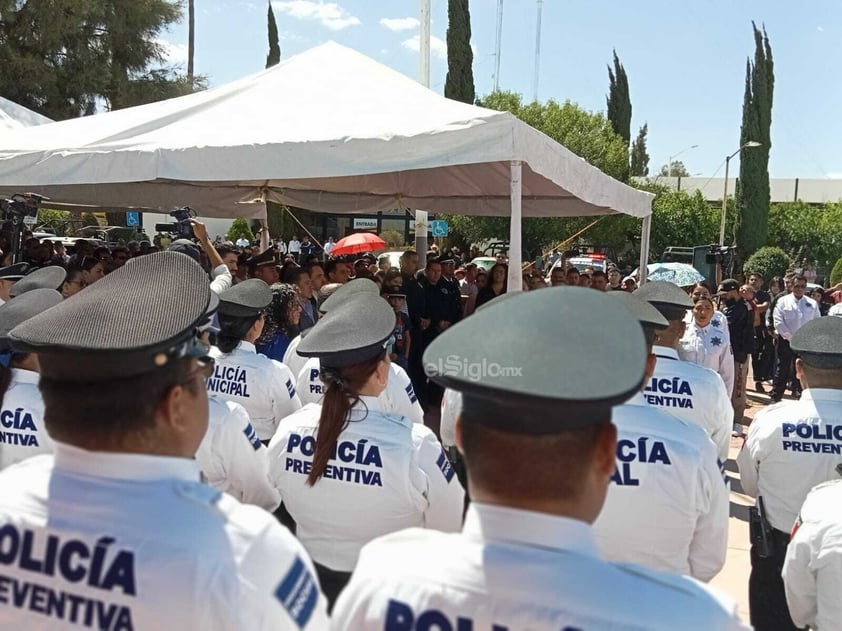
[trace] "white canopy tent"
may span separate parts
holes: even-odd
[[[0,190],[32,190],[64,203],[162,210],[189,204],[205,217],[264,216],[265,206],[248,202],[272,200],[318,211],[358,213],[401,207],[474,215],[512,215],[510,280],[520,286],[520,225],[522,216],[570,216],[624,213],[644,218],[644,243],[648,236],[651,196],[610,178],[550,138],[509,114],[448,100],[400,74],[348,48],[330,42],[293,57],[272,68],[227,85],[175,99],[5,134],[0,149]]]
[[[51,119],[5,98],[0,97],[0,133],[11,130],[47,124],[53,122]]]

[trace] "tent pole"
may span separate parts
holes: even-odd
[[[521,269],[522,262],[522,162],[514,159],[510,164],[510,186],[511,216],[509,246],[509,258],[507,292],[522,292],[523,280]]]
[[[639,266],[639,273],[640,277],[639,282],[641,285],[646,281],[651,228],[652,215],[650,214],[643,218],[641,238],[641,248]]]

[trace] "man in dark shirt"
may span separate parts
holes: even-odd
[[[717,291],[721,301],[720,307],[727,319],[735,365],[734,378],[734,385],[731,398],[732,406],[734,410],[734,432],[742,434],[742,421],[747,402],[746,391],[746,382],[748,366],[748,358],[752,352],[754,331],[751,311],[739,294],[740,284],[734,279],[726,279],[721,282]]]
[[[426,408],[426,387],[427,379],[422,362],[423,348],[421,342],[423,331],[429,327],[430,323],[424,290],[416,277],[418,269],[418,254],[412,250],[408,250],[400,256],[400,266],[402,285],[398,293],[406,295],[406,305],[409,317],[409,327],[410,337],[414,341],[410,348],[407,373],[409,374],[415,392],[421,405]]]
[[[765,324],[767,311],[770,307],[772,299],[770,293],[762,288],[764,280],[761,274],[755,272],[750,274],[748,278],[748,284],[755,290],[756,315],[754,322],[754,344],[752,354],[752,372],[755,383],[755,392],[765,392],[762,382],[771,379],[771,374],[774,351],[771,335],[769,334]]]
[[[442,266],[440,262],[434,259],[428,259],[425,271],[425,276],[419,281],[424,291],[426,305],[429,315],[429,326],[422,330],[419,344],[421,353],[439,335],[462,318],[461,298],[458,290],[454,291],[452,284],[442,277]],[[432,405],[439,405],[444,390],[432,381],[427,382],[427,404]]]

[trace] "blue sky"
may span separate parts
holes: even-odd
[[[586,109],[604,111],[608,85],[607,66],[615,47],[628,73],[633,111],[632,136],[645,121],[649,124],[650,169],[656,170],[672,156],[695,144],[680,156],[692,174],[721,177],[724,157],[738,147],[746,58],[755,52],[750,22],[765,23],[772,45],[776,77],[770,173],[773,177],[842,178],[842,127],[838,113],[842,99],[842,4],[837,0],[645,0],[544,0],[538,100],[572,100]],[[418,0],[290,0],[273,2],[284,58],[329,40],[354,48],[413,78],[418,78]],[[196,72],[207,75],[211,85],[218,85],[263,69],[268,49],[265,2],[245,0],[196,0]],[[537,0],[504,0],[500,86],[532,99]],[[497,0],[471,0],[476,93],[487,94],[493,87]],[[431,88],[443,93],[446,61],[447,0],[432,0],[432,33]],[[173,62],[186,59],[187,19],[164,35]]]

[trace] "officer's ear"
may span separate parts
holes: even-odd
[[[801,383],[803,388],[809,388],[808,378],[804,370],[804,364],[802,358],[796,358],[795,363],[795,371],[796,377]]]

